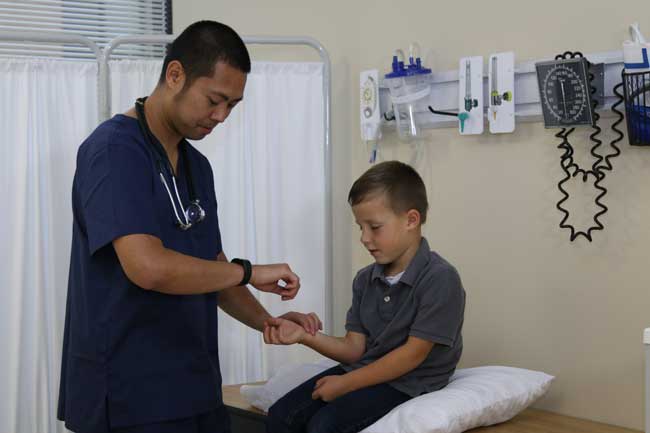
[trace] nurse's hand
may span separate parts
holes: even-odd
[[[316,314],[312,312],[308,314],[305,314],[297,312],[288,312],[278,317],[291,321],[301,326],[302,326],[304,330],[313,336],[319,331],[323,329],[321,320],[319,318]]]
[[[256,265],[252,266],[252,274],[249,283],[257,289],[264,292],[277,294],[281,296],[282,300],[289,300],[295,297],[300,287],[300,279],[290,268],[287,264],[273,264],[269,265]]]
[[[285,345],[294,344],[300,342],[306,333],[302,327],[291,321],[280,318],[270,318],[265,321],[263,333],[264,342],[268,344]]]

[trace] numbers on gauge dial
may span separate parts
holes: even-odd
[[[562,123],[568,123],[580,119],[588,104],[588,99],[587,90],[583,81],[575,70],[564,65],[558,65],[548,70],[543,81],[543,93],[544,103],[552,116]]]

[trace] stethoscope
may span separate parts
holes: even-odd
[[[192,179],[191,170],[186,148],[187,143],[183,143],[180,147],[184,164],[185,175],[189,193],[190,202],[183,214],[183,220],[181,220],[176,204],[164,175],[165,167],[171,178],[177,200],[181,211],[182,211],[182,202],[179,195],[175,178],[172,166],[164,149],[154,136],[148,126],[144,111],[144,104],[147,97],[136,99],[135,108],[139,125],[146,142],[147,142],[156,155],[158,170],[160,179],[166,190],[174,211],[178,227],[185,230],[202,221],[206,215],[204,209],[200,206],[198,198],[196,196]]]

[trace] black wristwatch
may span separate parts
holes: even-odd
[[[238,285],[241,286],[248,284],[252,275],[252,266],[250,261],[245,259],[235,258],[230,262],[242,266],[244,273],[243,278]]]

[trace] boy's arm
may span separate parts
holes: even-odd
[[[366,336],[361,333],[348,331],[344,337],[337,337],[331,336],[321,333],[317,333],[313,336],[306,333],[300,343],[309,347],[327,357],[342,363],[349,364],[353,363],[359,360],[365,351],[366,347]]]
[[[377,384],[391,381],[413,370],[424,361],[435,343],[414,336],[410,336],[405,344],[393,350],[377,360],[361,368],[352,371],[340,376],[327,376],[320,379],[317,383],[311,398],[316,399],[320,398],[325,401],[331,401],[340,396],[356,390]]]
[[[268,344],[275,344],[286,345],[300,343],[309,347],[327,357],[343,363],[352,363],[360,359],[365,351],[366,341],[366,337],[364,334],[348,331],[345,337],[333,337],[319,332],[314,335],[310,335],[294,323],[290,321],[280,318],[269,318],[266,322],[264,332],[264,341]]]

